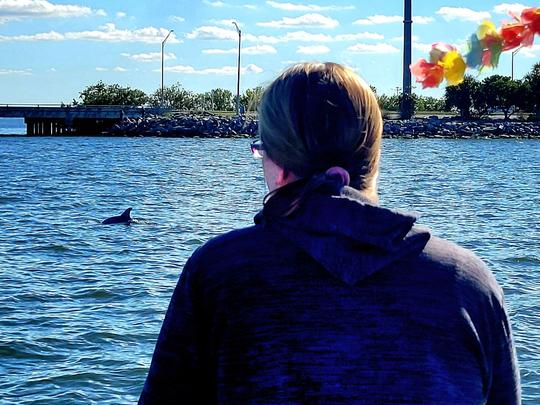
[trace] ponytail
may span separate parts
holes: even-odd
[[[340,193],[344,186],[348,186],[350,181],[350,175],[344,168],[336,166],[329,169],[324,173],[315,174],[309,178],[301,190],[299,194],[291,203],[286,211],[282,215],[282,217],[287,217],[293,214],[300,209],[303,205],[314,193],[318,192],[331,195],[337,195]],[[279,192],[279,188],[267,195],[265,202],[271,197]]]

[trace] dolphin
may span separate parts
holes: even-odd
[[[103,221],[102,220],[102,224],[124,224],[129,225],[133,220],[130,215],[132,208],[127,208],[121,215],[108,218]]]

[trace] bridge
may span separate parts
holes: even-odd
[[[96,135],[111,127],[125,118],[136,118],[143,117],[147,114],[162,114],[169,110],[164,108],[155,108],[112,105],[105,106],[93,105],[85,106],[57,104],[0,104],[0,117],[13,117],[24,118],[27,130],[27,135],[33,136],[48,135]]]

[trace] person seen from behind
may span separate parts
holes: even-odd
[[[514,344],[501,289],[487,266],[470,251],[432,235],[427,229],[415,225],[416,215],[378,206],[377,187],[383,122],[377,100],[367,84],[348,68],[334,63],[303,63],[288,68],[264,91],[259,112],[259,141],[252,144],[252,153],[261,158],[264,175],[269,191],[252,227],[235,230],[208,241],[190,257],[180,276],[161,329],[146,382],[140,397],[140,404],[251,404],[520,404],[520,384]]]

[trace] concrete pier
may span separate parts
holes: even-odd
[[[24,118],[28,136],[55,136],[78,135],[99,135],[121,121],[125,118],[138,118],[143,117],[147,114],[163,114],[168,109],[122,106],[96,106],[34,105],[20,105],[0,104],[0,117],[19,117]]]

